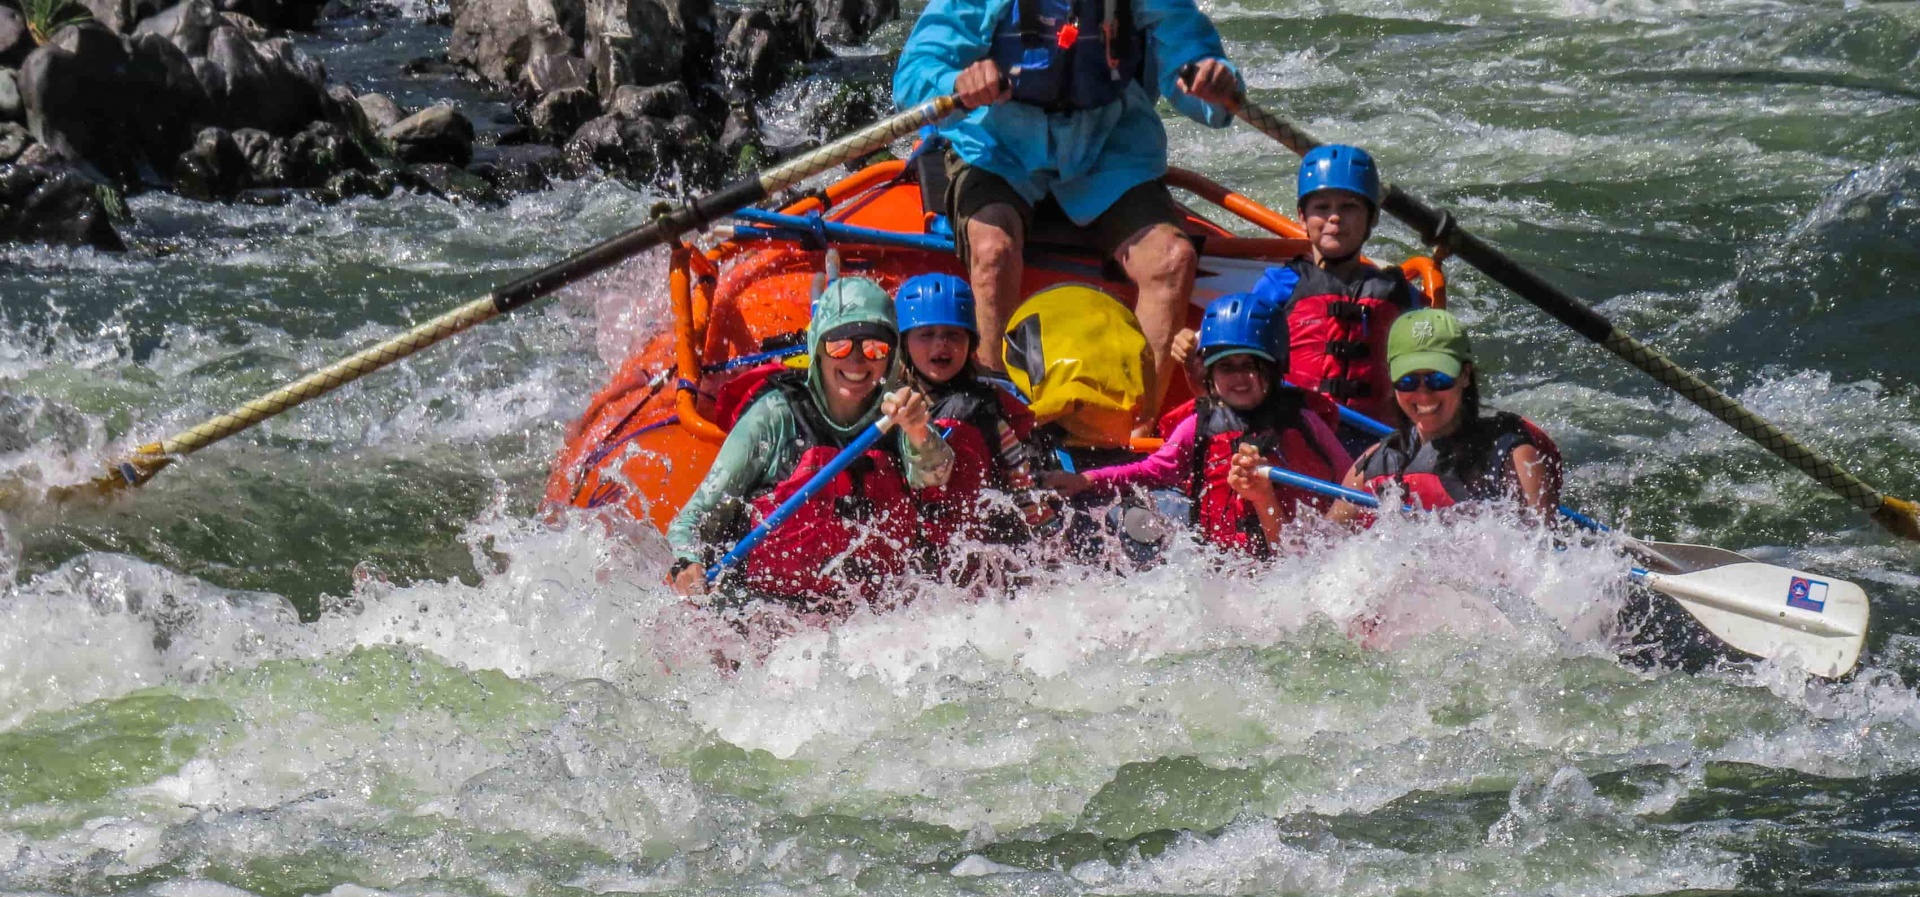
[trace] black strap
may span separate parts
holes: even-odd
[[[1348,362],[1369,357],[1371,353],[1371,347],[1367,342],[1359,340],[1329,340],[1325,345],[1325,350],[1328,356],[1341,361]]]
[[[1359,301],[1352,299],[1329,300],[1326,307],[1328,316],[1336,320],[1347,322],[1354,322],[1364,320],[1366,313],[1365,306]]]
[[[1020,29],[1024,46],[1031,48],[1041,46],[1044,42],[1044,33],[1039,8],[1044,0],[1015,0],[1019,14]]]
[[[1319,391],[1337,400],[1344,400],[1354,398],[1372,398],[1373,391],[1370,383],[1350,378],[1331,377],[1323,379],[1319,385]]]

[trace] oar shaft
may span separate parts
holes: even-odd
[[[890,417],[883,416],[844,448],[719,560],[706,571],[709,583],[716,580],[727,568],[739,562],[770,534],[801,508],[816,493],[871,448],[894,424]]]
[[[1679,366],[1661,352],[1619,329],[1606,317],[1530,271],[1493,246],[1456,225],[1447,228],[1443,214],[1395,185],[1388,185],[1383,209],[1425,235],[1435,235],[1457,256],[1589,340],[1620,357],[1863,510],[1877,512],[1887,500],[1881,492],[1839,467],[1833,459],[1797,440],[1694,373]]]
[[[1429,245],[1439,245],[1584,336],[1622,358],[1866,512],[1898,535],[1920,542],[1920,509],[1910,502],[1886,495],[1840,467],[1833,459],[1795,439],[1692,372],[1678,366],[1667,356],[1623,331],[1598,312],[1531,272],[1491,245],[1460,227],[1450,214],[1437,209],[1393,184],[1386,184],[1382,210],[1414,228]],[[1302,156],[1322,143],[1292,123],[1241,97],[1235,112],[1245,122]]]
[[[356,380],[495,317],[517,310],[559,289],[597,273],[637,253],[669,241],[788,188],[831,167],[868,155],[927,124],[936,123],[957,107],[954,98],[942,97],[873,125],[837,141],[687,203],[662,216],[512,282],[402,334],[323,368],[170,438],[141,447],[135,457],[118,466],[116,475],[137,486],[176,457],[192,453]]]

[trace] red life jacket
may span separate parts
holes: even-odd
[[[813,603],[856,597],[873,600],[886,580],[903,573],[919,538],[919,517],[892,437],[882,440],[821,489],[751,551],[738,567],[745,586],[754,592]],[[842,440],[824,418],[807,387],[805,372],[793,371],[766,377],[761,391],[778,390],[793,410],[802,450],[793,470],[781,483],[749,500],[750,522],[756,526],[833,459],[852,437]]]
[[[1196,427],[1193,468],[1188,488],[1191,505],[1191,522],[1203,537],[1212,543],[1262,557],[1271,552],[1254,506],[1231,489],[1226,480],[1233,456],[1242,442],[1256,445],[1267,463],[1322,480],[1333,480],[1343,474],[1313,439],[1300,415],[1312,397],[1297,390],[1283,390],[1254,411],[1244,413],[1209,398],[1195,403]],[[1303,501],[1323,510],[1331,506],[1331,501],[1306,491],[1275,485],[1282,522],[1292,521],[1296,504]]]
[[[1323,393],[1339,403],[1377,419],[1398,419],[1398,410],[1394,406],[1386,356],[1389,330],[1399,315],[1414,308],[1413,294],[1399,268],[1379,269],[1368,265],[1354,282],[1345,282],[1303,256],[1285,263],[1299,277],[1284,308],[1290,336],[1287,380],[1301,389]]]
[[[1338,405],[1329,397],[1320,393],[1301,391],[1300,395],[1304,402],[1304,410],[1317,416],[1336,434],[1341,424]],[[1169,437],[1186,418],[1193,415],[1198,400],[1191,398],[1161,416],[1158,422],[1158,431],[1163,438]]]
[[[1556,445],[1542,429],[1516,414],[1501,412],[1480,418],[1449,437],[1432,442],[1421,441],[1411,428],[1403,428],[1386,437],[1360,464],[1368,491],[1376,495],[1397,483],[1412,504],[1431,510],[1451,506],[1457,503],[1520,497],[1511,461],[1512,452],[1521,445],[1533,446],[1547,465],[1548,485],[1557,490],[1561,473],[1561,457]]]
[[[1005,491],[1010,487],[999,444],[999,426],[1003,421],[1020,440],[1029,438],[1035,424],[1030,410],[1007,392],[968,374],[933,389],[940,391],[933,401],[931,416],[934,428],[944,431],[944,439],[954,454],[954,468],[946,485],[928,491],[928,500],[921,505],[929,540],[939,546],[956,536],[979,540],[1002,541],[1020,538],[1026,529],[1018,515],[989,512],[981,506],[982,491],[989,489]]]

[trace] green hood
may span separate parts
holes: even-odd
[[[826,405],[821,377],[822,364],[821,345],[823,334],[842,325],[856,323],[877,323],[898,334],[893,302],[886,291],[873,281],[858,277],[841,277],[828,285],[812,305],[812,318],[807,333],[807,348],[809,356],[808,386],[824,418]],[[883,382],[872,403],[857,423],[844,428],[828,420],[844,436],[859,432],[879,417],[879,395],[894,387],[898,379],[902,347],[897,345]]]

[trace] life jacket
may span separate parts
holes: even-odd
[[[766,536],[738,566],[744,586],[752,592],[814,603],[857,597],[872,600],[885,580],[903,573],[918,536],[919,518],[897,452],[897,440],[883,439],[813,495],[792,516]],[[787,371],[768,376],[754,399],[768,391],[778,391],[793,409],[801,452],[793,470],[783,481],[748,500],[750,523],[757,525],[834,458],[853,437],[841,438],[825,419],[806,384],[805,371]]]
[[[1323,393],[1339,403],[1376,419],[1397,419],[1386,357],[1389,330],[1399,315],[1414,308],[1412,292],[1399,268],[1379,269],[1368,265],[1354,282],[1347,283],[1302,256],[1285,263],[1299,276],[1285,309],[1290,336],[1288,381],[1299,388]]]
[[[1304,400],[1304,410],[1317,416],[1332,430],[1337,433],[1341,423],[1338,406],[1328,397],[1320,393],[1299,391],[1298,395]],[[1168,411],[1159,418],[1157,431],[1163,439],[1169,437],[1186,418],[1193,415],[1198,402],[1198,398],[1191,398]]]
[[[1271,552],[1254,506],[1231,489],[1227,481],[1232,459],[1242,442],[1256,445],[1267,463],[1322,480],[1333,480],[1343,474],[1312,438],[1301,416],[1311,397],[1296,390],[1285,390],[1251,412],[1241,412],[1207,397],[1195,402],[1196,429],[1192,471],[1187,484],[1191,501],[1190,522],[1207,541],[1261,557],[1269,556]],[[1296,504],[1303,501],[1324,511],[1332,501],[1311,493],[1275,484],[1282,522],[1291,522]]]
[[[993,34],[989,55],[1011,80],[1012,100],[1052,111],[1087,110],[1120,100],[1128,84],[1140,79],[1145,55],[1145,34],[1134,26],[1132,0],[1015,0]]]
[[[1499,412],[1480,418],[1456,434],[1433,442],[1422,441],[1411,428],[1402,428],[1387,436],[1363,461],[1360,469],[1369,491],[1378,496],[1389,486],[1398,485],[1411,503],[1432,510],[1464,502],[1517,498],[1519,494],[1510,459],[1514,449],[1526,444],[1534,447],[1548,466],[1549,484],[1557,490],[1561,467],[1561,456],[1551,438],[1535,424],[1516,414]]]
[[[920,505],[928,539],[938,546],[955,537],[1001,541],[1017,539],[1024,531],[1019,514],[983,513],[980,499],[984,489],[1006,490],[1010,487],[1000,451],[1000,424],[1004,421],[1016,437],[1025,440],[1031,435],[1035,421],[1029,409],[1005,391],[968,374],[933,389],[939,390],[929,415],[954,455],[954,467],[946,485],[929,491],[928,500]]]

